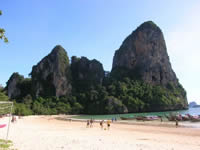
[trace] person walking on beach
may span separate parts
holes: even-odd
[[[178,125],[178,120],[176,118],[175,121],[176,123],[175,124],[177,129]]]
[[[116,123],[117,119],[115,116],[115,121]]]
[[[161,122],[163,122],[163,120],[162,116],[157,116],[159,117]]]
[[[93,126],[93,119],[91,117],[90,122],[90,128],[94,127]]]
[[[111,121],[109,120],[107,120],[107,129],[109,130],[110,129],[110,125]]]
[[[102,130],[103,128],[103,124],[104,120],[102,120],[101,122],[100,120],[100,126]]]
[[[16,117],[14,116],[13,115],[11,121],[12,123],[16,122]]]
[[[90,121],[88,120],[87,119],[87,123],[86,127],[89,128]]]

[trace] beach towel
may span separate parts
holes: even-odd
[[[0,124],[0,128],[2,128],[6,127],[6,124]]]

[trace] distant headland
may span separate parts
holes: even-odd
[[[194,101],[189,103],[189,107],[192,108],[200,107],[200,105],[199,105]]]

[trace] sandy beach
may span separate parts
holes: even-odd
[[[94,128],[86,128],[86,122],[74,122],[59,120],[55,119],[55,116],[29,116],[18,120],[10,125],[9,139],[13,141],[14,147],[19,150],[84,150],[140,150],[200,150],[200,129],[179,127],[175,129],[175,126],[156,126],[136,124],[135,125],[121,124],[115,123],[111,124],[110,130],[104,130],[100,129],[99,123],[94,123]],[[0,128],[0,138],[5,138],[6,134],[6,128]],[[3,120],[0,120],[1,125]],[[106,124],[103,125],[106,127]]]

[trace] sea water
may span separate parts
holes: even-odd
[[[190,108],[187,110],[180,110],[179,112],[182,114],[187,114],[196,115],[200,115],[200,107],[195,107],[197,108]]]
[[[175,114],[180,114],[184,115],[185,114],[196,115],[200,115],[200,107],[196,107],[198,108],[190,108],[187,110],[168,111],[164,112],[156,112],[140,113],[136,113],[120,114],[104,115],[84,115],[76,116],[73,118],[82,119],[90,119],[101,120],[105,120],[115,118],[118,120],[121,118],[119,117],[129,117],[146,116],[163,116],[171,114],[177,115]],[[178,124],[182,124],[181,125],[186,127],[199,128],[200,130],[200,122],[199,122],[184,121]]]
[[[98,120],[103,119],[110,119],[115,118],[120,119],[120,117],[129,117],[144,116],[162,116],[172,114],[187,114],[196,115],[200,115],[200,107],[196,107],[198,108],[190,108],[187,110],[182,110],[172,111],[160,112],[156,112],[140,113],[136,113],[120,114],[104,115],[85,115],[75,116],[75,118],[82,119],[100,119]]]

